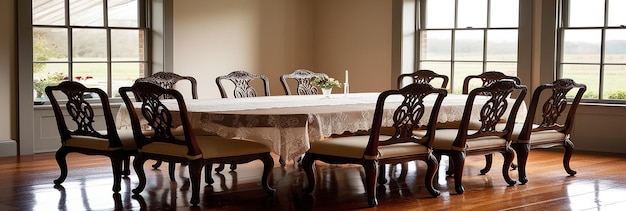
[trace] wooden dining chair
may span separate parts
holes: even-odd
[[[468,94],[471,89],[477,87],[482,87],[486,85],[502,79],[509,79],[514,81],[518,84],[521,84],[521,79],[516,76],[510,76],[498,71],[489,71],[476,75],[470,75],[464,78],[462,94]],[[493,162],[493,154],[485,154],[486,164],[484,168],[480,170],[481,174],[485,174],[489,171],[491,166]],[[458,122],[454,122],[450,123],[439,124],[441,128],[453,128],[457,127]],[[473,121],[470,125],[470,129],[475,129],[480,126],[476,125],[477,121]],[[481,95],[486,95],[486,93],[478,93]],[[517,166],[512,165],[513,169]],[[452,174],[449,171],[448,174]]]
[[[265,96],[270,96],[269,83],[269,79],[265,75],[255,74],[239,70],[241,71],[234,71],[226,75],[216,77],[216,83],[220,92],[222,98],[229,98],[225,89],[222,83],[222,80],[230,80],[234,85],[233,93],[235,98],[250,97],[255,97],[258,95],[256,89],[249,84],[254,80],[262,80]],[[224,164],[220,164],[215,170],[220,173],[224,168]],[[237,168],[236,164],[231,164],[230,168],[232,172]]]
[[[510,146],[512,131],[518,110],[523,101],[527,91],[527,88],[510,79],[503,79],[472,90],[471,90],[468,96],[460,125],[458,129],[451,128],[437,129],[433,144],[433,150],[439,161],[442,155],[447,155],[450,159],[452,171],[447,172],[454,174],[455,190],[458,194],[462,194],[464,190],[462,183],[462,177],[465,161],[465,157],[471,155],[483,155],[495,153],[501,153],[504,157],[504,161],[502,173],[505,180],[509,185],[513,185],[517,182],[512,179],[508,173],[508,168],[513,161],[515,155],[513,150]],[[474,105],[477,98],[487,98],[486,102],[482,105],[479,111],[480,117],[479,119],[480,127],[476,129],[469,128]],[[507,119],[506,124],[504,128],[496,127],[501,121],[501,119]],[[510,96],[513,100],[513,104],[508,100]],[[505,116],[507,110],[511,111]],[[419,135],[422,132],[414,132]]]
[[[311,84],[311,80],[316,77],[327,76],[325,73],[316,73],[309,70],[303,69],[298,69],[293,72],[288,74],[283,74],[280,78],[282,84],[286,95],[291,95],[292,93],[290,88],[288,84],[288,79],[294,79],[297,83],[296,91],[297,95],[314,95],[318,94],[319,90],[318,90],[317,86]]]
[[[566,172],[572,176],[578,173],[570,168],[570,160],[573,154],[574,145],[571,139],[571,133],[573,128],[574,118],[579,104],[586,89],[586,85],[577,83],[571,79],[559,79],[551,83],[541,85],[534,91],[524,123],[515,124],[512,136],[512,141],[511,145],[518,156],[517,161],[517,167],[520,184],[526,184],[528,180],[526,173],[526,165],[530,149],[539,148],[548,148],[558,146],[563,146],[565,150],[563,158],[563,165]],[[540,120],[540,124],[534,124],[536,120]],[[567,96],[573,94],[570,98]]]
[[[352,163],[362,165],[365,170],[365,190],[367,197],[367,201],[370,206],[376,206],[378,203],[376,195],[377,176],[384,176],[384,172],[379,174],[379,165],[419,160],[426,162],[427,170],[425,177],[425,186],[431,195],[437,196],[441,193],[433,187],[433,180],[438,168],[438,162],[432,153],[431,146],[435,132],[438,113],[443,100],[447,93],[445,89],[434,88],[429,84],[414,83],[398,90],[389,90],[381,93],[377,100],[370,136],[348,136],[313,142],[302,160],[302,166],[307,176],[308,185],[304,188],[304,193],[310,194],[316,186],[316,178],[313,168],[316,160],[334,164]],[[396,132],[389,136],[379,135],[387,99],[394,96],[402,97],[403,101],[397,107],[393,113],[393,127]],[[436,100],[432,108],[426,108],[423,102],[424,97],[436,94]],[[422,125],[426,125],[426,132],[424,136],[413,136],[412,131]],[[421,120],[427,116],[428,120]]]
[[[65,180],[68,173],[68,169],[66,157],[68,153],[74,152],[89,155],[103,155],[109,157],[111,161],[113,173],[113,191],[118,193],[121,189],[121,177],[129,175],[130,156],[136,155],[137,149],[133,135],[132,130],[117,130],[107,95],[103,90],[96,88],[87,88],[83,84],[72,81],[65,81],[55,86],[50,86],[46,87],[45,92],[49,99],[53,109],[58,129],[61,139],[61,146],[56,152],[55,157],[61,171],[61,175],[54,182],[55,185],[61,185]],[[87,96],[93,96],[93,94],[97,95],[98,102],[88,101],[84,98]],[[101,109],[94,109],[92,102],[101,105]],[[103,130],[97,130],[96,125],[103,125],[107,128]],[[62,107],[57,97],[63,97],[64,106]],[[66,120],[71,120],[71,124],[67,124]]]
[[[256,97],[257,93],[256,89],[252,86],[250,84],[251,81],[260,79],[262,80],[265,96],[270,96],[269,81],[267,77],[263,75],[250,73],[245,71],[234,71],[226,75],[216,77],[216,83],[220,92],[222,98],[227,98],[228,96],[226,91],[222,83],[222,80],[230,80],[234,85],[233,93],[235,98],[248,97]]]
[[[194,77],[190,76],[182,76],[172,72],[158,72],[149,76],[141,78],[136,79],[135,82],[149,82],[160,86],[167,89],[172,89],[178,82],[183,81],[188,81],[191,87],[191,95],[193,99],[198,99],[197,88],[197,81]],[[176,179],[174,177],[175,165],[169,165],[168,171],[171,181],[174,181]],[[152,165],[153,169],[158,169],[162,165],[162,161],[158,161]],[[163,96],[164,99],[171,99],[171,96]],[[137,101],[141,101],[141,99],[136,98]]]
[[[429,83],[433,80],[436,79],[441,81],[441,86],[438,87],[446,89],[449,80],[448,76],[436,73],[434,71],[430,70],[422,69],[424,70],[418,70],[412,73],[408,73],[399,75],[397,79],[397,83],[398,89],[402,87],[402,83],[405,78],[411,78],[413,83]]]
[[[212,184],[213,180],[210,173],[213,163],[245,163],[260,159],[264,165],[261,182],[262,187],[268,194],[272,195],[276,192],[269,184],[269,179],[274,163],[269,147],[257,142],[238,139],[233,139],[216,136],[196,136],[187,113],[187,107],[181,93],[173,89],[165,89],[152,83],[144,82],[139,82],[130,87],[121,87],[119,91],[131,117],[132,129],[137,142],[138,152],[133,163],[139,179],[137,187],[131,191],[135,194],[140,194],[146,186],[146,177],[143,167],[146,160],[150,159],[173,163],[188,163],[192,190],[192,196],[190,202],[193,206],[198,206],[200,199],[200,181],[203,167],[205,171],[205,182]],[[140,119],[145,119],[154,132],[150,134],[141,132]],[[130,92],[135,96],[139,96],[142,100],[141,104],[137,109],[129,97]],[[172,105],[163,103],[162,98],[165,94],[172,97],[177,101]],[[174,124],[179,121],[183,131],[183,135],[175,135],[173,130],[179,126]],[[172,112],[174,108],[178,112]]]

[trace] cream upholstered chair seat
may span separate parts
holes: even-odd
[[[202,158],[207,159],[223,157],[228,157],[259,153],[266,153],[270,152],[270,148],[263,144],[256,142],[237,139],[233,139],[216,136],[196,136],[198,146],[202,152]],[[161,142],[154,142],[144,146],[141,150],[141,152],[145,153],[164,154],[170,156],[193,159],[197,159],[198,158],[187,157],[188,151],[186,146]],[[183,141],[184,137],[176,137]]]
[[[547,142],[551,142],[555,140],[562,140],[566,138],[566,134],[563,133],[556,130],[549,130],[533,132],[529,140],[519,140],[518,138],[520,134],[523,127],[523,123],[514,123],[514,129],[512,135],[512,143],[530,143],[539,144]],[[496,126],[503,129],[506,124],[501,123]],[[537,128],[540,126],[534,123],[531,128]]]
[[[429,148],[417,143],[404,143],[392,145],[380,146],[378,148],[378,156],[374,158],[370,157],[364,155],[370,136],[351,136],[349,137],[345,137],[334,139],[319,141],[311,143],[311,147],[308,152],[327,155],[353,158],[358,159],[366,159],[370,160],[377,159],[381,159],[391,157],[398,157],[408,155],[428,153]],[[388,140],[391,136],[380,135],[380,140]]]
[[[433,149],[450,150],[457,150],[461,151],[465,149],[460,149],[452,146],[456,138],[458,133],[458,129],[439,129],[434,139]],[[471,139],[467,139],[466,143],[465,150],[474,150],[492,148],[495,146],[500,147],[506,146],[506,139],[501,138],[496,136],[488,136]],[[468,130],[468,135],[477,131],[475,130]],[[422,135],[418,132],[415,132],[416,135]]]
[[[73,136],[65,142],[66,146],[86,148],[98,150],[107,150],[105,151],[119,150],[119,148],[110,148],[109,140],[104,138],[99,138],[91,136],[81,136],[77,135]],[[118,135],[123,146],[122,149],[127,150],[137,149],[137,147],[134,139],[132,130],[118,130]],[[106,130],[97,131],[102,134],[106,134]]]

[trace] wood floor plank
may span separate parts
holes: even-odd
[[[391,166],[385,175],[389,180],[388,184],[378,187],[379,207],[368,209],[363,185],[364,175],[362,168],[357,165],[334,165],[317,162],[316,169],[318,184],[311,196],[302,194],[302,189],[306,184],[306,177],[301,169],[291,162],[283,168],[277,163],[272,171],[271,185],[278,190],[275,196],[267,196],[260,185],[261,163],[255,162],[239,165],[235,172],[212,173],[212,177],[217,182],[201,189],[201,206],[190,210],[371,210],[375,209],[390,210],[549,210],[618,210],[626,207],[626,182],[626,156],[617,154],[576,152],[571,163],[572,168],[578,171],[577,176],[568,176],[562,166],[562,150],[531,150],[527,169],[530,182],[525,185],[508,186],[501,175],[502,158],[498,155],[494,156],[494,165],[488,175],[480,175],[479,171],[484,165],[484,156],[471,156],[467,158],[463,181],[466,193],[456,195],[452,178],[444,176],[448,161],[442,161],[435,187],[441,191],[440,197],[432,197],[423,185],[425,164],[420,162],[411,162],[404,166],[399,165]],[[170,182],[165,165],[159,170],[152,170],[149,161],[145,166],[148,179],[146,189],[139,195],[134,195],[130,192],[137,184],[137,178],[134,173],[122,180],[122,191],[116,195],[111,191],[112,179],[109,159],[102,156],[89,156],[73,153],[68,156],[69,174],[62,186],[55,188],[52,181],[58,177],[59,171],[53,153],[42,153],[34,155],[0,158],[0,210],[189,210],[190,189],[186,167],[176,166],[176,182]],[[517,171],[510,170],[511,177],[517,180]]]

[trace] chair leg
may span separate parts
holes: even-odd
[[[502,173],[504,178],[507,183],[511,186],[515,185],[517,182],[510,177],[509,173],[509,169],[515,157],[515,155],[514,150],[510,147],[506,147],[504,154],[503,152],[504,160],[502,168]]]
[[[272,188],[269,184],[270,175],[271,175],[273,167],[274,167],[274,161],[270,154],[271,153],[266,153],[261,159],[264,165],[264,169],[262,177],[262,185],[265,191],[268,195],[274,195],[276,190]],[[235,164],[230,164],[232,169],[232,165],[234,165]]]
[[[378,175],[377,182],[382,185],[387,183],[388,182],[385,175],[386,169],[386,164],[380,164],[378,170]],[[391,172],[391,169],[390,170]]]
[[[573,154],[574,146],[574,144],[569,139],[565,139],[564,144],[565,149],[565,153],[563,159],[563,165],[566,171],[570,176],[574,176],[577,172],[571,169],[570,165],[570,161]]]
[[[515,151],[518,157],[517,158],[517,167],[519,180],[521,184],[525,184],[528,182],[528,178],[527,178],[525,169],[530,149],[530,144],[516,143],[511,144],[511,145]]]
[[[118,193],[121,189],[121,179],[122,173],[123,159],[124,159],[122,154],[123,152],[119,151],[121,152],[116,152],[112,153],[109,157],[111,161],[113,174],[113,181],[114,179],[113,185],[113,189],[112,187],[113,192]]]
[[[156,161],[155,164],[152,165],[153,169],[157,169],[162,165],[162,161],[158,160],[160,161]]]
[[[125,153],[123,160],[123,166],[122,175],[126,176],[130,175],[130,155],[126,154]]]
[[[315,174],[313,169],[314,167],[314,158],[312,158],[310,154],[306,154],[302,160],[301,164],[304,171],[307,177],[307,186],[302,191],[306,194],[311,194],[314,189],[316,184],[315,183]]]
[[[210,164],[206,164],[204,168],[205,170],[205,183],[209,184],[213,184],[214,182],[213,177],[212,179],[211,172],[213,163],[208,163]]]
[[[466,157],[465,152],[458,151],[454,151],[454,152],[449,153],[450,160],[450,164],[453,165],[453,169],[455,186],[455,190],[457,194],[463,194],[464,192],[464,188],[462,184],[462,175],[464,166],[465,158]]]
[[[480,171],[481,175],[483,175],[487,174],[490,170],[492,166],[493,160],[493,154],[489,154],[485,155],[485,161],[486,159],[485,167],[481,170]]]
[[[215,172],[218,173],[222,171],[225,167],[225,164],[222,163],[221,162],[217,168],[215,168]]]
[[[175,181],[175,171],[176,163],[172,162],[169,162],[168,166],[168,170],[170,181]]]
[[[199,204],[200,200],[199,194],[200,188],[200,179],[203,167],[202,160],[198,159],[197,160],[193,160],[189,162],[189,173],[191,182],[192,190],[192,196],[190,202],[193,206],[197,206]]]
[[[55,156],[58,165],[60,169],[60,175],[54,182],[55,185],[59,185],[64,182],[66,178],[68,173],[68,169],[66,159],[66,157],[69,152],[66,148],[62,146],[56,153]]]
[[[425,177],[425,185],[430,194],[435,197],[440,195],[440,191],[434,188],[433,182],[434,184],[435,174],[437,173],[439,165],[437,160],[435,156],[431,154],[426,161],[427,167],[427,171]],[[403,169],[404,171],[404,166]]]
[[[376,195],[376,188],[378,169],[379,165],[377,160],[367,160],[363,165],[365,171],[366,183],[366,192],[368,204],[371,208],[377,205],[378,203]]]
[[[143,168],[143,166],[146,160],[142,154],[138,153],[135,157],[135,158],[133,162],[133,166],[136,172],[139,182],[136,188],[131,191],[135,194],[139,194],[144,190],[146,183],[146,177],[145,172]]]

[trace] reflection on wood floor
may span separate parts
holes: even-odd
[[[110,164],[108,158],[99,156],[87,156],[74,153],[68,156],[69,174],[62,187],[55,187],[52,181],[60,175],[52,152],[33,155],[0,158],[0,210],[240,210],[339,210],[368,209],[364,192],[362,167],[354,165],[331,165],[317,162],[318,186],[311,196],[304,196],[301,190],[307,180],[302,170],[290,163],[283,168],[278,164],[274,167],[271,183],[278,193],[273,197],[267,196],[260,185],[261,162],[257,161],[239,166],[235,172],[212,173],[215,184],[205,186],[201,193],[201,203],[199,208],[190,208],[189,200],[191,193],[186,167],[177,166],[176,181],[170,183],[165,164],[160,170],[150,170],[152,162],[146,162],[148,182],[145,190],[138,196],[129,191],[137,185],[137,178],[134,173],[122,180],[122,192],[113,195]],[[579,173],[573,177],[567,176],[561,165],[561,150],[534,150],[530,153],[528,171],[529,183],[525,185],[507,186],[501,175],[502,156],[494,156],[494,166],[487,175],[478,175],[484,164],[484,156],[468,156],[463,180],[466,192],[460,196],[455,193],[452,178],[439,177],[436,186],[443,193],[438,198],[431,197],[423,185],[423,175],[425,164],[412,162],[403,168],[391,169],[386,176],[390,179],[388,184],[378,187],[379,207],[370,209],[399,210],[445,210],[449,209],[470,210],[623,210],[626,202],[626,156],[594,153],[575,152],[571,165]],[[447,163],[445,159],[439,173],[443,176]],[[517,171],[510,171],[512,177],[517,179]]]

